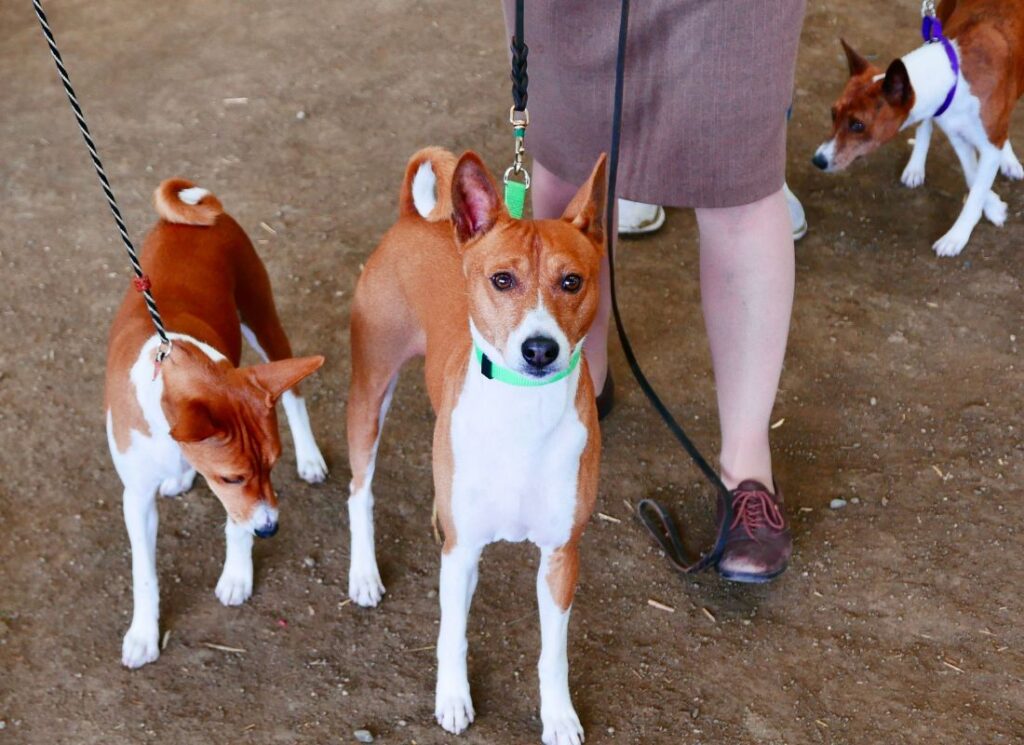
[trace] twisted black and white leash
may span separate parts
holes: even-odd
[[[117,202],[73,87],[45,13],[39,0],[32,0],[34,9],[50,52],[56,65],[57,70],[89,153],[104,194],[130,261],[135,277],[133,281],[134,288],[142,294],[148,311],[160,340],[160,348],[155,359],[159,365],[170,353],[172,344],[164,326],[151,290],[149,279],[142,269],[137,252],[130,238]]]

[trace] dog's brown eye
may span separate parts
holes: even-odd
[[[219,478],[221,482],[227,484],[235,485],[243,483],[245,480],[245,476],[236,476],[228,477],[224,476]]]
[[[577,274],[569,274],[562,278],[561,285],[562,290],[571,293],[576,293],[581,289],[582,283],[582,278]]]
[[[859,120],[851,118],[848,125],[850,131],[856,133],[861,133],[865,131],[865,126],[863,122]]]
[[[509,272],[498,272],[491,276],[490,281],[495,288],[500,291],[506,291],[514,287],[515,283],[514,277]]]

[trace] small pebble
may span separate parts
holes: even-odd
[[[870,405],[872,406],[876,406],[877,404],[877,398],[875,397],[871,397],[870,400]]]
[[[830,504],[830,508],[834,510],[844,508],[847,504],[846,499],[836,498],[831,500]]]
[[[432,599],[437,597],[437,591],[432,589],[428,591],[427,596],[428,599]]]
[[[849,501],[853,504],[858,504],[860,503],[860,499],[858,497],[854,497]]]
[[[305,111],[301,110],[296,113],[296,119],[301,120],[302,120],[306,119],[307,115]]]
[[[312,568],[316,566],[316,560],[311,556],[306,556],[303,561],[304,565],[308,568]]]
[[[363,743],[374,743],[374,738],[368,730],[364,729],[354,730],[353,735],[358,742]]]

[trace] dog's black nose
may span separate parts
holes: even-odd
[[[822,170],[827,170],[828,166],[829,166],[828,161],[822,153],[818,152],[812,157],[812,161],[813,165]]]
[[[267,524],[255,529],[254,532],[257,537],[264,538],[269,538],[275,535],[278,531],[278,522],[275,522]]]
[[[521,350],[524,358],[531,367],[541,369],[549,365],[559,356],[559,346],[556,341],[548,337],[535,336],[527,339],[523,342]]]

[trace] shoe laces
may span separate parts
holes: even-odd
[[[771,495],[765,491],[735,490],[732,504],[734,515],[730,530],[741,526],[750,538],[756,541],[755,531],[767,526],[775,531],[782,531],[784,527],[784,520],[781,511]]]

